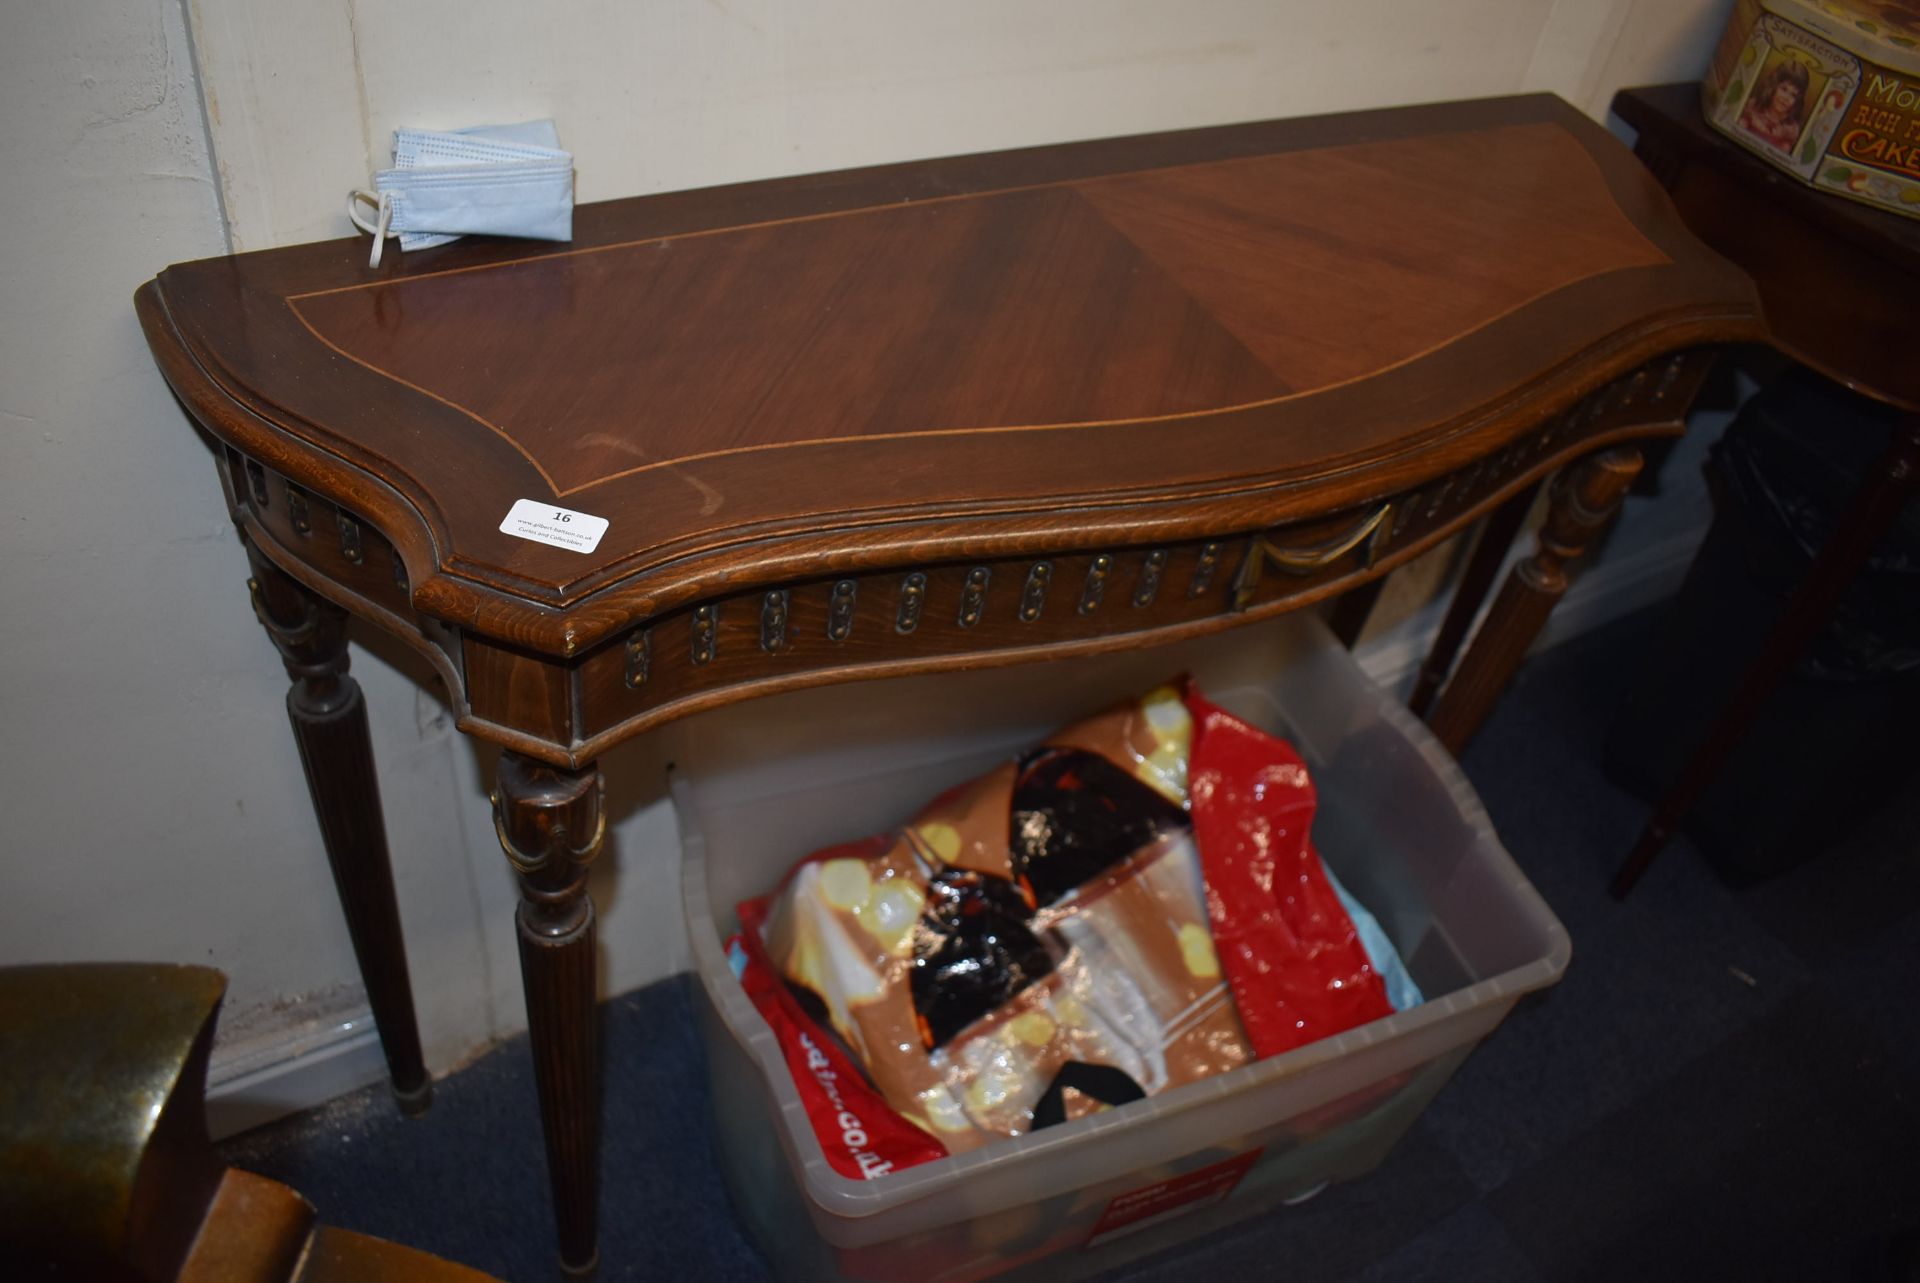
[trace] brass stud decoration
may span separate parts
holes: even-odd
[[[774,653],[785,649],[788,643],[789,590],[771,590],[764,595],[761,619],[761,646],[765,652]]]
[[[359,565],[363,562],[363,550],[361,533],[359,523],[342,512],[337,518],[340,540],[340,548],[343,556],[350,564]]]
[[[1023,589],[1018,615],[1022,622],[1035,622],[1041,617],[1053,568],[1050,562],[1040,561],[1031,568]]]
[[[312,528],[309,508],[304,493],[296,487],[289,485],[287,489],[288,510],[291,527],[295,533],[303,537],[311,537]]]
[[[1683,371],[1687,361],[1686,353],[1677,353],[1670,358],[1653,394],[1654,401],[1664,400]]]
[[[1189,590],[1189,596],[1197,598],[1205,594],[1211,586],[1218,569],[1221,552],[1221,544],[1217,542],[1208,542],[1201,547]]]
[[[1100,554],[1095,557],[1089,567],[1078,606],[1078,614],[1087,615],[1096,611],[1103,601],[1106,581],[1112,569],[1113,559],[1110,555]]]
[[[711,662],[716,652],[717,640],[718,606],[710,604],[698,607],[693,615],[691,623],[691,657],[693,665],[700,666]]]
[[[957,619],[960,628],[971,628],[978,624],[984,612],[986,591],[990,580],[990,570],[986,567],[976,567],[969,571],[964,582],[960,607]]]
[[[921,572],[911,572],[902,582],[896,618],[896,633],[911,634],[918,626],[924,603],[926,587],[926,575]]]
[[[850,579],[844,579],[835,583],[831,591],[827,629],[827,637],[836,642],[845,641],[851,633],[857,594],[857,581]]]
[[[625,682],[630,689],[639,689],[647,680],[650,672],[651,652],[651,631],[643,628],[638,630],[625,641],[626,662]]]
[[[1169,554],[1164,550],[1154,550],[1148,554],[1143,563],[1131,600],[1134,608],[1144,608],[1152,604],[1158,593],[1161,579]]]
[[[1627,386],[1626,399],[1627,403],[1637,403],[1644,396],[1650,377],[1648,368],[1643,366],[1634,372]]]
[[[1623,377],[1612,380],[1595,396],[1599,414],[1610,413],[1619,408],[1626,398],[1627,380]]]

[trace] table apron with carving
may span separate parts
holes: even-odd
[[[1294,521],[1248,529],[1225,524],[1204,534],[1149,542],[1131,538],[1097,546],[1041,545],[1024,554],[873,565],[849,557],[845,571],[719,594],[645,618],[571,657],[546,656],[418,613],[411,607],[405,563],[372,518],[353,512],[229,446],[221,466],[236,521],[256,548],[312,591],[409,643],[433,664],[453,701],[462,731],[556,766],[579,768],[626,739],[686,714],[755,695],[825,683],[1055,658],[1167,642],[1295,609],[1358,588],[1459,532],[1513,495],[1585,456],[1678,435],[1712,353],[1694,349],[1661,356],[1628,371],[1488,453],[1426,476],[1412,456],[1381,474],[1358,504],[1315,515],[1309,482]]]

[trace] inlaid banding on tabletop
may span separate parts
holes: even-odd
[[[1607,194],[1605,178],[1561,123],[1536,118],[1472,132],[1450,130],[1140,169],[925,201],[887,197],[825,217],[756,219],[665,240],[646,237],[424,276],[356,281],[290,293],[289,313],[311,342],[484,428],[562,494],[719,454],[950,433],[1145,421],[1263,406],[1388,372],[1552,294],[1628,268],[1655,269],[1670,261]],[[522,383],[475,376],[513,360],[513,328],[442,324],[462,315],[506,315],[545,292],[565,291],[571,305],[550,314],[557,346],[592,355],[606,395],[579,402],[565,421],[541,414]],[[1514,236],[1484,234],[1516,219],[1509,194],[1459,178],[1488,147],[1560,194],[1551,222],[1537,214]],[[627,452],[623,408],[639,403],[661,424],[733,423],[745,434],[719,451],[691,431],[676,431],[642,457]],[[812,290],[768,290],[742,307],[734,291],[696,289],[703,279],[788,279],[811,268],[850,304],[820,312]],[[1417,255],[1358,252],[1345,213],[1356,189],[1370,192],[1365,232],[1389,244],[1445,237],[1446,271]],[[923,308],[901,282],[920,276],[936,294],[948,280],[949,308]],[[672,329],[679,342],[634,351],[618,335]],[[1421,305],[1382,313],[1373,299],[1405,296]],[[853,420],[841,411],[851,396],[880,410]],[[1029,371],[1102,370],[1102,376],[1069,380]]]

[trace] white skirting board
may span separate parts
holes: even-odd
[[[209,1127],[217,1140],[322,1103],[384,1079],[386,1068],[370,1014],[361,1010],[274,1042],[252,1044],[234,1054],[216,1054],[208,1092]],[[1668,597],[1678,589],[1704,532],[1696,529],[1624,555],[1601,560],[1575,581],[1555,610],[1534,650],[1547,648]],[[1429,640],[1444,616],[1448,600],[1443,596],[1400,625],[1363,645],[1356,656],[1365,672],[1387,690],[1404,693],[1425,656]],[[1515,557],[1532,549],[1531,535],[1516,540]]]
[[[307,1027],[276,1040],[256,1042],[228,1054],[217,1052],[208,1072],[207,1121],[210,1134],[217,1141],[294,1113],[310,1109],[386,1078],[387,1069],[370,1010],[363,1008],[327,1022],[323,1028]]]

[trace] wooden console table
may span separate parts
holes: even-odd
[[[137,292],[137,310],[162,371],[209,433],[251,564],[256,608],[295,681],[288,703],[358,955],[402,1102],[426,1097],[360,694],[344,668],[347,612],[401,638],[434,664],[465,732],[501,747],[493,819],[524,893],[516,917],[563,1264],[580,1271],[595,1261],[598,1177],[593,908],[583,888],[604,829],[598,756],[676,717],[770,691],[861,678],[1062,658],[1186,637],[1294,609],[1373,581],[1564,466],[1537,552],[1519,566],[1434,711],[1435,728],[1454,746],[1472,733],[1564,586],[1563,566],[1604,526],[1639,467],[1638,441],[1675,434],[1715,344],[1760,335],[1749,281],[1690,237],[1657,184],[1603,130],[1556,99],[1534,96],[1119,139],[676,193],[579,208],[571,246],[475,239],[368,268],[362,239],[176,265]]]

